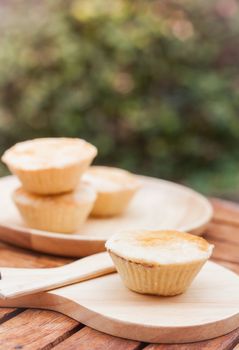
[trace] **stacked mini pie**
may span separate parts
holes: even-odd
[[[125,209],[128,205],[137,190],[141,187],[141,183],[136,179],[135,175],[131,174],[127,171],[121,169],[109,167],[101,166],[91,166],[86,172],[83,176],[83,180],[91,186],[97,193],[97,197],[92,210],[91,215],[99,217],[103,217],[114,216],[122,214]]]
[[[90,214],[104,217],[121,214],[127,206],[133,195],[139,187],[139,183],[135,176],[120,169],[105,167],[89,167],[91,163],[97,154],[97,150],[95,146],[81,139],[65,138],[42,138],[19,143],[7,150],[2,157],[3,162],[7,164],[10,171],[18,177],[22,186],[14,191],[13,199],[23,218],[30,227],[37,229],[55,232],[70,233],[76,231],[84,222]]]

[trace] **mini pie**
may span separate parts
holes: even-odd
[[[211,256],[213,248],[205,239],[186,233],[175,231],[145,231],[131,231],[113,235],[106,243],[106,247],[112,258],[117,270],[126,286],[130,289],[139,293],[148,294],[153,294],[165,296],[171,296],[183,293],[189,286],[206,261]]]
[[[70,191],[76,188],[80,178],[83,173],[89,166],[97,153],[97,149],[92,145],[81,139],[73,138],[41,138],[18,143],[3,153],[2,161],[7,164],[8,168],[12,173],[17,175],[25,189],[31,192],[41,194],[56,194]]]
[[[31,193],[26,191],[21,187],[17,189],[13,192],[13,199],[23,219],[31,228],[54,232],[71,233],[77,230],[84,222],[88,216],[92,208],[96,197],[96,192],[86,184],[81,183],[76,190],[70,193],[44,196]]]
[[[92,216],[103,217],[119,215],[125,210],[135,193],[140,187],[140,183],[136,176],[127,171],[120,169],[111,167],[101,166],[91,166],[86,172],[83,177],[83,180],[88,183],[94,188],[97,193],[97,198],[91,213]]]

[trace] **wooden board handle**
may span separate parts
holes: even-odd
[[[54,268],[36,269],[5,268],[0,268],[1,277],[0,284],[0,298],[4,299],[17,297],[44,291],[74,283],[83,281],[101,276],[110,273],[115,272],[115,268],[109,254],[104,252],[90,256],[63,266]]]

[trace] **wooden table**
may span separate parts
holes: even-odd
[[[33,350],[42,349],[47,350],[51,349],[62,350],[139,350],[143,349],[152,350],[239,350],[239,328],[236,330],[224,336],[208,341],[190,344],[172,345],[146,344],[119,338],[107,335],[80,324],[76,321],[58,313],[50,311],[28,309],[2,308],[0,311],[0,350],[15,349]],[[223,201],[216,199],[211,199],[215,211],[214,220],[210,225],[205,236],[209,241],[214,243],[216,247],[214,250],[213,260],[225,266],[239,274],[239,205],[229,202]],[[23,267],[52,267],[61,265],[70,261],[70,259],[49,256],[28,251],[1,243],[0,244],[0,266]]]

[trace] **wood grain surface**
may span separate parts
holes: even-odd
[[[34,349],[48,350],[53,349],[106,350],[120,349],[131,350],[139,350],[143,349],[152,350],[238,350],[239,338],[239,329],[236,330],[222,337],[207,341],[189,344],[157,345],[141,343],[125,340],[98,332],[86,327],[67,317],[54,312],[39,310],[21,310],[12,308],[0,309],[0,334],[1,344],[0,349],[6,350],[11,349]],[[239,205],[215,199],[212,202],[215,209],[215,219],[209,228],[206,234],[206,238],[216,245],[214,256],[215,261],[239,273],[238,254],[237,254],[239,243]],[[0,243],[0,266],[27,267],[53,267],[68,263],[70,259],[55,257],[41,254],[13,247],[4,243]],[[222,245],[225,241],[226,245]]]

